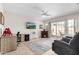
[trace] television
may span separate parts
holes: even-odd
[[[36,29],[36,24],[32,22],[26,22],[26,28],[29,29]]]

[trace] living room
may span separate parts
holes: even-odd
[[[69,47],[69,50],[64,49],[65,52],[63,54],[63,50],[61,50],[65,47],[63,47],[65,44],[61,43],[59,43],[60,40],[60,42],[64,40],[68,42],[70,45],[70,42],[68,40],[72,41],[69,39],[74,39],[75,33],[79,31],[79,7],[78,9],[79,5],[76,3],[0,3],[0,8],[1,14],[0,12],[1,17],[0,22],[1,26],[0,24],[1,33],[0,31],[1,38],[1,42],[0,40],[1,45],[0,46],[1,54],[6,55],[58,55],[58,54],[62,55],[67,54],[65,55],[79,54],[77,53],[71,49]],[[7,27],[8,28],[9,28],[11,35],[9,34],[7,37],[7,35],[8,34],[4,33]],[[19,32],[18,36],[19,34],[21,35],[19,39],[19,43],[17,40],[18,40],[17,33]],[[62,46],[63,48],[60,50],[59,47],[60,47]],[[70,52],[71,53],[66,53],[66,52]],[[13,35],[13,39],[12,37]],[[9,36],[10,35],[10,38]],[[64,38],[66,39],[63,39]],[[62,45],[60,46],[59,45],[60,45]]]

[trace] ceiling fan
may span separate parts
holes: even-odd
[[[41,11],[41,15],[44,16],[42,15],[46,16],[50,16],[52,15],[48,14],[48,11],[42,10]]]
[[[48,14],[48,11],[44,10],[41,8],[37,7],[33,7],[34,9],[40,11],[41,12],[41,16],[50,16],[52,15]]]

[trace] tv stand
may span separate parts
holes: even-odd
[[[25,34],[25,39],[24,37],[25,41],[29,41],[29,34]]]

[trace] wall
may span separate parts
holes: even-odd
[[[1,2],[0,4],[0,12],[4,11],[3,10],[3,7]]]
[[[39,22],[37,18],[37,22],[36,20],[30,20],[32,19],[28,20],[27,18],[23,18],[15,14],[8,12],[5,14],[5,27],[10,27],[13,34],[15,34],[19,31],[23,34],[30,34],[30,38],[40,37],[38,36],[40,35],[39,32],[40,31],[39,26],[40,24],[44,24],[40,21]],[[33,29],[26,29],[26,22],[32,22],[36,23],[36,29],[32,30]],[[33,32],[36,32],[36,34],[33,34]]]

